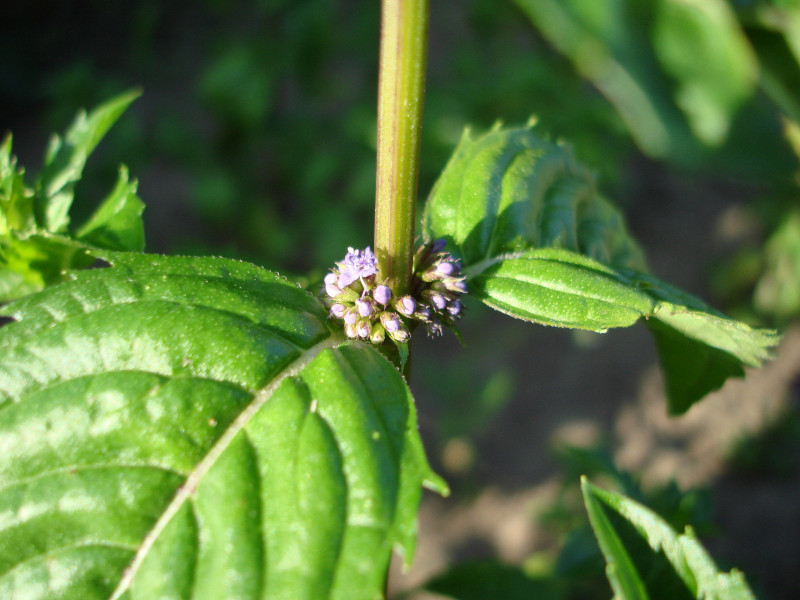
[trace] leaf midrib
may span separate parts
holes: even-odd
[[[171,520],[194,492],[201,481],[235,437],[240,432],[271,397],[285,379],[297,375],[323,350],[333,348],[345,342],[340,336],[331,336],[307,350],[283,369],[263,388],[256,393],[253,399],[225,431],[204,457],[188,475],[185,481],[148,534],[143,539],[129,567],[125,569],[124,574],[109,600],[119,600],[130,586],[149,552]]]

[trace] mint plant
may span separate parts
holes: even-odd
[[[526,322],[600,332],[644,320],[654,337],[664,373],[670,412],[678,415],[732,377],[768,358],[778,334],[738,322],[648,273],[645,260],[618,210],[598,192],[594,179],[565,145],[553,143],[533,125],[495,128],[479,136],[467,130],[428,198],[423,215],[422,243],[415,247],[416,194],[428,7],[424,0],[384,0],[381,40],[375,238],[371,248],[350,248],[312,292],[255,265],[221,258],[162,256],[143,253],[142,205],[124,167],[114,188],[84,225],[70,230],[69,210],[88,155],[138,94],[128,92],[83,115],[48,149],[42,173],[31,186],[13,157],[10,136],[0,148],[0,288],[3,324],[0,335],[0,597],[85,599],[248,598],[382,598],[390,556],[396,550],[410,563],[416,539],[416,513],[423,486],[445,495],[448,487],[429,467],[418,433],[413,397],[404,377],[413,337],[454,328],[467,297]],[[740,574],[720,574],[690,533],[679,535],[638,503],[584,482],[584,497],[616,593],[622,598],[656,598],[665,579],[685,597],[751,598]]]

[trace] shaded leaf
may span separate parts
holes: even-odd
[[[705,145],[717,146],[721,143],[736,112],[753,91],[757,76],[753,54],[729,7],[723,0],[691,1],[665,0],[649,1],[633,0],[599,3],[589,0],[516,0],[518,4],[549,41],[570,58],[580,72],[594,83],[616,108],[640,148],[649,155],[687,162],[702,154]]]
[[[725,140],[732,117],[745,100],[752,94],[758,77],[755,57],[729,5],[723,0],[659,0],[654,3],[655,9],[652,37],[653,48],[665,75],[674,80],[673,100],[684,114],[694,135],[709,146],[716,146]]]
[[[689,528],[682,534],[678,534],[656,514],[644,506],[622,495],[598,488],[582,477],[583,496],[591,524],[607,563],[606,573],[617,597],[633,600],[679,599],[728,600],[755,600],[741,572],[734,570],[729,573],[720,573],[715,564]]]
[[[515,600],[556,600],[566,597],[554,578],[538,578],[529,576],[523,568],[488,560],[486,561],[472,561],[458,564],[433,578],[425,584],[424,589],[454,600],[485,600],[492,599]]]
[[[444,489],[428,467],[417,431],[413,402],[405,382],[391,364],[369,345],[345,341],[329,329],[326,311],[311,295],[276,275],[249,264],[221,259],[98,253],[111,267],[73,273],[68,281],[2,308],[12,321],[0,328],[0,508],[6,520],[0,531],[0,597],[32,599],[239,598],[269,598],[378,598],[393,546],[410,558],[414,550],[416,509],[423,485]]]
[[[136,194],[137,181],[129,181],[127,168],[121,167],[116,186],[88,220],[76,233],[76,237],[94,246],[106,249],[117,250],[144,251],[144,231],[141,216],[145,206]]]

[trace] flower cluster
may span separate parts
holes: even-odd
[[[346,335],[351,338],[369,339],[375,345],[381,344],[387,336],[398,343],[406,342],[417,325],[423,324],[430,335],[441,335],[444,326],[452,326],[463,310],[459,297],[466,289],[458,261],[444,251],[444,240],[436,240],[420,247],[414,258],[414,272],[409,294],[398,296],[384,283],[378,283],[378,261],[369,247],[364,250],[349,248],[345,258],[324,277],[326,301],[332,317],[343,321]]]

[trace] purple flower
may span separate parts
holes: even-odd
[[[372,314],[373,310],[372,302],[368,299],[364,298],[360,298],[356,301],[356,305],[359,315],[363,317],[368,317]]]
[[[371,326],[369,321],[365,319],[358,322],[356,326],[356,331],[359,338],[365,339],[369,337],[371,332]]]
[[[400,330],[402,325],[397,315],[387,312],[383,312],[380,317],[381,322],[386,330],[389,332],[396,332]]]
[[[336,284],[338,279],[338,274],[332,272],[325,275],[324,279],[324,283],[327,285],[334,285]]]
[[[390,301],[392,294],[391,290],[388,286],[384,285],[379,285],[374,288],[373,295],[374,299],[380,304],[385,305]]]
[[[444,282],[447,289],[454,292],[461,293],[467,293],[467,288],[466,283],[462,280],[447,279]]]
[[[404,296],[397,299],[394,304],[395,308],[401,313],[407,315],[413,314],[416,309],[416,301],[410,296]]]
[[[331,315],[337,318],[343,318],[344,315],[347,309],[347,307],[341,304],[337,303],[331,306],[330,311]]]
[[[450,302],[447,307],[447,310],[451,316],[455,317],[460,313],[462,306],[459,300],[455,299]]]
[[[439,253],[445,248],[446,244],[446,240],[442,238],[434,240],[430,243],[430,253]]]
[[[444,296],[440,294],[432,291],[429,295],[430,302],[432,307],[439,311],[444,310],[447,305],[447,300]]]
[[[357,310],[351,308],[351,309],[347,311],[344,315],[344,320],[346,324],[351,325],[355,325],[358,318]]]
[[[330,285],[326,285],[326,292],[329,297],[334,298],[342,294],[342,289],[336,285],[332,284],[328,284]]]
[[[442,335],[443,331],[442,326],[439,321],[435,320],[430,320],[425,323],[428,333],[431,337]]]
[[[428,321],[431,317],[431,312],[429,306],[420,306],[416,312],[413,316],[419,320]]]
[[[438,264],[435,269],[436,273],[440,275],[445,277],[453,275],[457,270],[455,263],[447,261],[443,261]]]
[[[342,262],[338,263],[340,269],[340,273],[336,284],[342,289],[360,278],[369,277],[377,272],[377,266],[378,262],[370,247],[368,247],[363,251],[349,247],[348,252]]]

